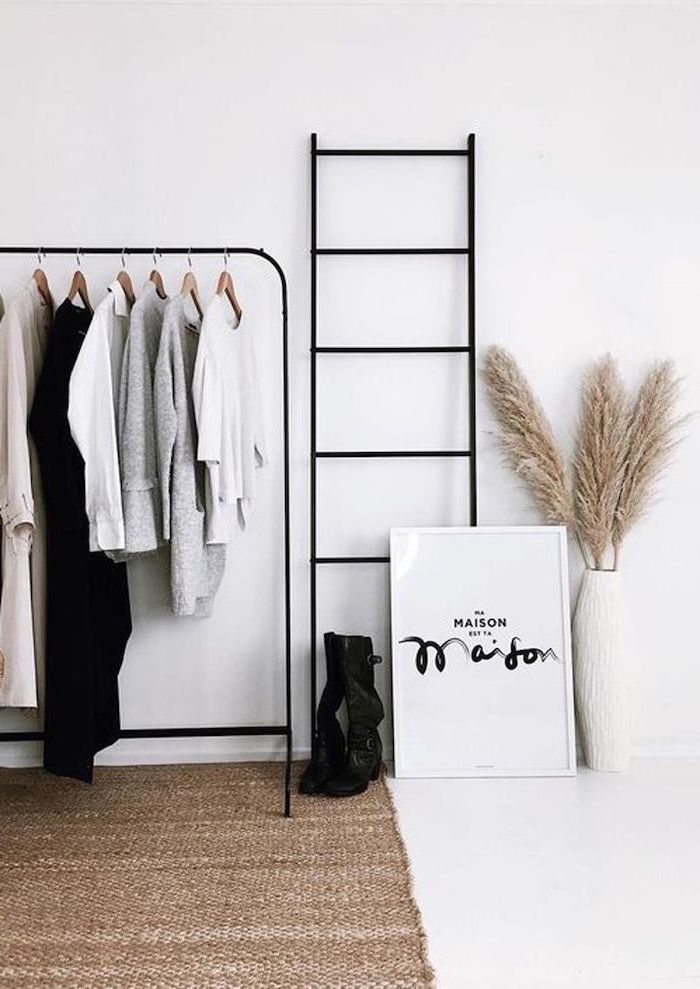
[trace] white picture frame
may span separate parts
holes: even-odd
[[[395,774],[399,777],[567,776],[576,774],[576,757],[566,528],[557,526],[518,526],[514,527],[394,528],[390,530],[391,618]]]

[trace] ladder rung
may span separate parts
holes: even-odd
[[[318,557],[312,558],[310,562],[317,565],[330,564],[352,564],[375,563],[386,563],[390,562],[390,557],[386,556],[362,556],[354,557],[341,556],[337,557]]]
[[[467,157],[470,152],[466,149],[340,149],[316,149],[314,153],[318,156],[397,156],[430,157],[452,156]]]
[[[311,253],[317,255],[343,255],[347,256],[366,255],[469,255],[469,248],[423,247],[425,248],[320,248],[312,249]]]
[[[362,354],[407,353],[469,353],[470,349],[468,346],[389,346],[367,347],[344,347],[321,347],[311,348],[311,353],[332,354]]]
[[[452,457],[470,457],[470,451],[464,450],[423,450],[419,451],[405,450],[398,451],[318,451],[313,454],[316,458],[417,458],[424,457],[429,458]]]

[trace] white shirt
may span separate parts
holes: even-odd
[[[73,438],[85,462],[86,510],[89,522],[90,551],[124,549],[124,530],[116,421],[123,354],[129,325],[129,304],[121,284],[115,280],[109,287],[108,294],[97,307],[70,378],[68,418]]]
[[[240,523],[245,526],[249,508],[253,498],[256,468],[265,463],[265,448],[260,398],[254,353],[249,331],[235,321],[235,315],[224,296],[215,295],[206,309],[202,323],[192,386],[192,394],[198,432],[197,458],[207,464],[207,529],[206,538],[208,543],[226,543],[229,539],[227,516],[222,510],[223,505],[238,504]]]

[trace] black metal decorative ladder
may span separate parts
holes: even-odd
[[[317,667],[317,570],[319,565],[348,564],[387,564],[390,556],[317,556],[317,463],[319,459],[338,458],[468,458],[469,508],[469,525],[477,525],[477,507],[475,299],[475,135],[470,133],[465,149],[319,149],[317,134],[311,134],[311,302],[310,513],[310,702],[312,751],[316,745]],[[318,354],[465,354],[468,362],[468,447],[456,450],[405,450],[357,451],[317,450],[317,358]],[[330,255],[341,256],[374,255],[462,255],[466,257],[468,275],[467,298],[467,344],[462,346],[319,346],[317,339],[317,295],[319,258]],[[320,158],[331,156],[356,157],[376,156],[389,157],[460,157],[466,160],[467,202],[466,245],[453,247],[381,247],[351,248],[318,246],[318,163]]]

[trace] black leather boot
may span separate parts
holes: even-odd
[[[339,637],[332,632],[324,633],[327,679],[318,705],[312,757],[300,780],[299,791],[304,794],[318,794],[324,792],[324,785],[329,778],[341,771],[345,761],[345,737],[336,716],[344,698],[343,685],[339,664],[337,642]]]
[[[362,793],[367,789],[370,780],[376,780],[379,776],[382,758],[382,745],[377,729],[384,716],[384,707],[374,685],[374,666],[382,660],[373,654],[372,642],[369,637],[357,636],[336,636],[336,642],[343,687],[348,711],[349,724],[347,757],[343,771],[334,774],[325,782],[324,792],[331,796],[350,796]]]

